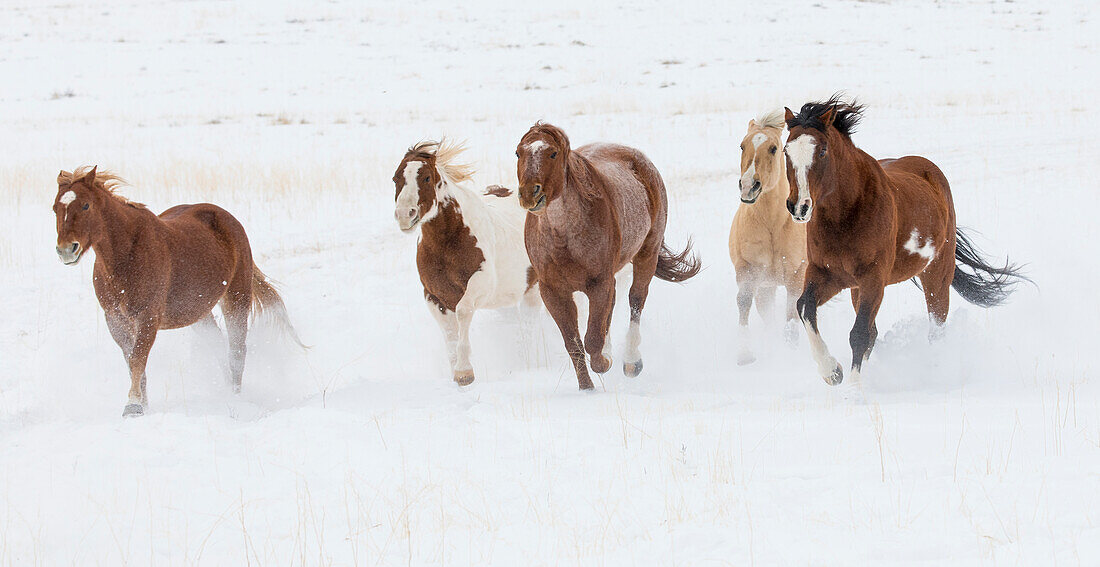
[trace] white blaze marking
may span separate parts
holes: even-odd
[[[909,240],[904,244],[904,248],[910,253],[923,257],[930,263],[935,255],[935,249],[930,238],[923,246],[920,242],[921,238],[918,230],[914,228],[911,233]]]
[[[400,227],[405,228],[410,228],[409,222],[413,219],[408,216],[409,209],[418,209],[419,193],[419,186],[417,181],[424,163],[419,161],[410,161],[406,163],[404,171],[405,184],[397,198],[395,206],[397,219]]]
[[[810,135],[804,134],[786,144],[786,151],[792,167],[795,170],[800,202],[810,199],[807,177],[807,173],[813,162],[816,146],[816,140]]]
[[[73,202],[76,198],[76,193],[70,190],[62,195],[59,199],[60,203],[67,206]]]
[[[754,143],[754,148],[758,149],[762,143],[763,144],[766,141],[767,137],[764,133],[757,133],[752,140],[753,145]]]
[[[527,147],[532,153],[536,153],[549,145],[546,142],[541,140],[536,140],[536,141],[529,143]]]

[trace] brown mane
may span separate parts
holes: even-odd
[[[118,189],[125,186],[129,186],[128,182],[120,176],[108,170],[97,170],[95,175],[94,188],[102,189],[110,195],[124,204],[140,209],[147,209],[146,205],[131,200],[117,193]],[[70,184],[77,180],[81,179],[91,171],[94,166],[85,165],[77,167],[72,173],[65,172],[68,176],[68,181]]]
[[[557,147],[561,148],[566,157],[566,184],[572,187],[587,201],[593,201],[599,199],[602,195],[599,186],[594,181],[597,177],[592,175],[592,165],[587,158],[571,150],[569,139],[562,129],[554,125],[538,121],[530,129],[527,135],[534,133],[549,136]]]

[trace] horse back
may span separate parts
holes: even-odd
[[[616,269],[628,262],[636,255],[656,228],[661,237],[656,240],[659,245],[667,218],[667,198],[664,184],[656,168],[642,152],[632,147],[605,143],[584,145],[576,150],[587,158],[601,178],[602,186],[615,216],[621,240],[619,263]]]

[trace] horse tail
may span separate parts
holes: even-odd
[[[686,246],[683,251],[676,253],[663,242],[658,257],[655,276],[662,280],[672,282],[682,282],[693,277],[699,273],[702,267],[698,256],[692,253],[692,243],[690,237]]]
[[[281,331],[302,349],[310,348],[303,344],[290,321],[285,304],[273,284],[254,263],[251,289],[252,293],[252,312],[254,316],[269,312]]]
[[[956,232],[956,249],[955,253],[956,265],[951,286],[968,302],[986,308],[1003,304],[1014,289],[1015,285],[1021,281],[1034,282],[1023,274],[1021,267],[1006,260],[1003,267],[990,265],[983,257],[983,253],[975,246],[964,229],[958,228]],[[963,270],[963,266],[969,268],[970,272]]]

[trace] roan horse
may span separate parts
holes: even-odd
[[[734,266],[738,285],[739,339],[738,363],[743,365],[754,361],[748,328],[750,309],[754,300],[762,317],[768,320],[774,301],[777,284],[785,287],[787,300],[785,333],[790,342],[797,340],[796,302],[802,291],[806,260],[806,229],[804,224],[795,223],[786,209],[785,203],[789,190],[781,138],[785,125],[781,108],[749,121],[747,133],[741,143],[741,175],[739,183],[741,205],[735,213],[729,236],[729,253]]]
[[[630,322],[624,374],[636,377],[642,370],[639,323],[652,277],[677,282],[693,277],[701,268],[697,258],[690,256],[691,243],[677,255],[663,244],[667,217],[667,199],[665,185],[655,166],[639,150],[621,145],[591,144],[572,150],[566,134],[555,126],[537,122],[521,139],[516,150],[520,203],[527,211],[524,242],[539,282],[543,302],[559,327],[582,390],[594,388],[585,363],[585,351],[590,355],[592,371],[603,374],[612,364],[605,347],[615,298],[615,274],[628,263],[633,264],[633,280],[629,292]],[[583,345],[579,334],[577,308],[572,295],[576,290],[587,295],[589,302],[589,321]]]
[[[527,254],[520,242],[525,214],[516,205],[512,193],[503,187],[493,186],[482,196],[466,186],[473,173],[471,167],[453,162],[464,147],[444,142],[423,142],[409,149],[392,177],[396,188],[395,218],[401,231],[409,232],[421,227],[416,259],[427,305],[443,331],[455,382],[463,386],[473,383],[474,375],[470,359],[469,328],[475,310],[515,306],[522,298],[530,307],[538,304],[537,287]]]
[[[112,337],[122,350],[129,366],[131,385],[123,416],[141,416],[147,407],[146,362],[158,330],[179,328],[195,324],[218,330],[211,310],[220,303],[229,338],[231,384],[236,392],[240,391],[250,313],[270,311],[284,331],[301,346],[279,294],[254,264],[248,239],[241,224],[226,211],[212,204],[181,205],[168,209],[158,217],[144,206],[114,194],[122,179],[112,174],[83,166],[72,173],[61,171],[57,180],[59,189],[53,206],[58,234],[56,251],[64,265],[75,265],[89,249],[96,253],[93,275],[94,288]]]
[[[877,160],[855,146],[850,137],[862,116],[862,107],[834,95],[828,101],[806,103],[797,115],[787,108],[784,116],[790,132],[785,148],[790,191],[786,206],[796,222],[808,222],[808,264],[804,290],[797,307],[808,334],[820,375],[832,386],[843,381],[843,371],[822,340],[818,330],[817,308],[842,290],[850,287],[857,318],[849,337],[852,350],[852,386],[859,386],[861,366],[872,350],[877,334],[875,320],[886,286],[917,277],[923,289],[932,327],[930,337],[939,336],[949,311],[949,287],[953,287],[967,301],[986,308],[1003,303],[1016,282],[1025,279],[1017,266],[1007,263],[1002,267],[991,266],[957,226],[949,183],[939,168],[927,159],[917,156]]]

